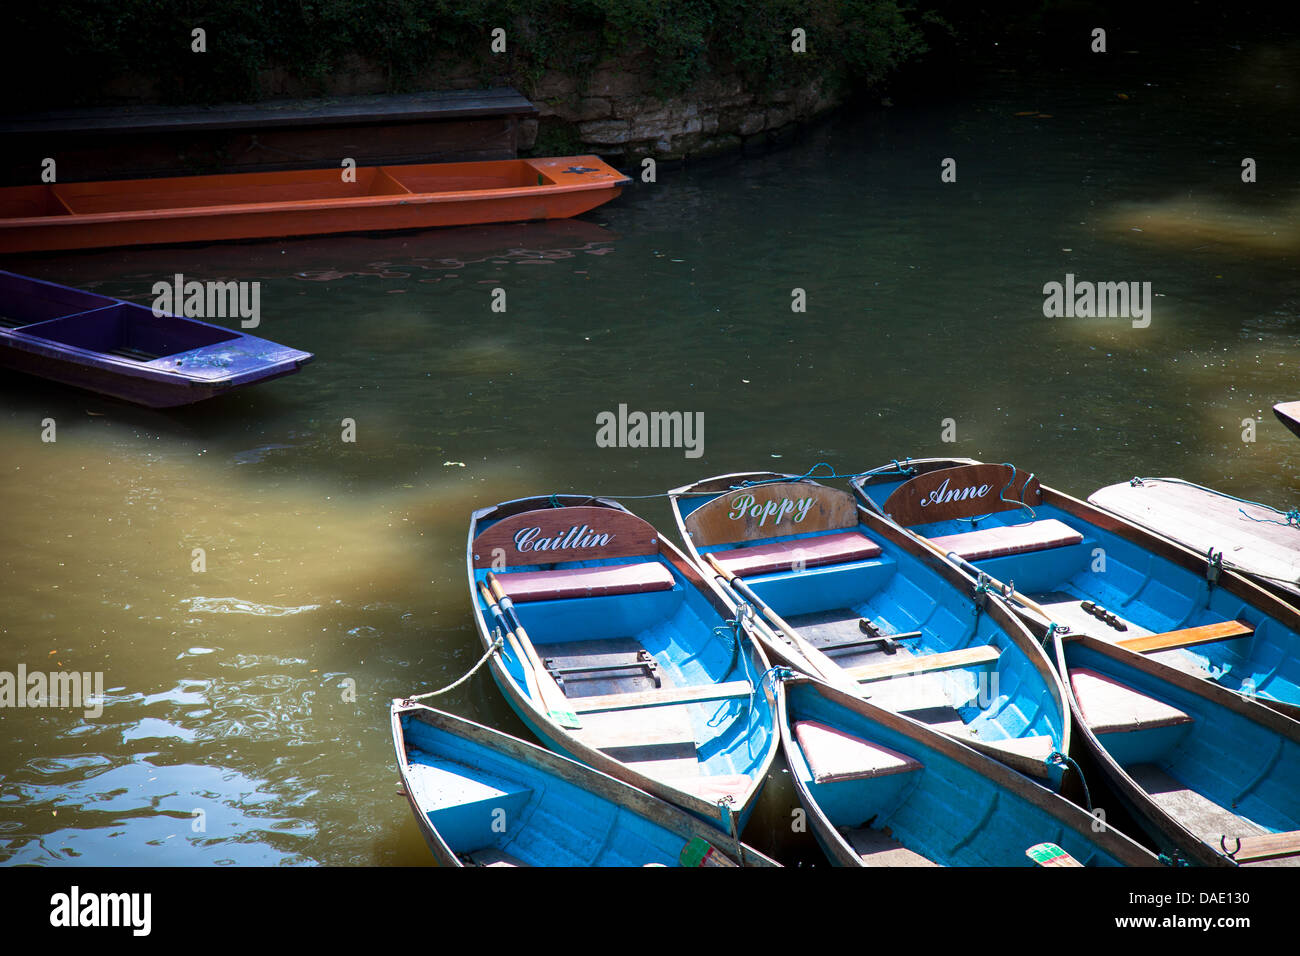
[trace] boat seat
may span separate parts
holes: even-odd
[[[742,774],[719,774],[713,775],[703,774],[699,776],[667,777],[662,778],[664,782],[704,800],[709,803],[717,803],[722,797],[731,797],[736,806],[741,805],[744,796],[753,784],[751,778]]]
[[[865,827],[841,830],[845,839],[859,856],[864,865],[872,867],[935,867],[939,864],[905,847],[887,832]]]
[[[1233,853],[1233,859],[1242,864],[1266,860],[1278,859],[1300,855],[1300,831],[1288,831],[1277,833],[1247,836],[1240,838],[1240,849]],[[1233,838],[1226,838],[1225,842],[1228,847],[1233,847]]]
[[[1072,669],[1070,673],[1070,682],[1086,721],[1095,735],[1138,731],[1191,723],[1193,718],[1174,707],[1131,688],[1106,675],[1085,669]]]
[[[958,534],[930,538],[930,542],[947,553],[952,552],[971,562],[997,557],[1080,544],[1083,540],[1083,535],[1057,519],[1044,519],[1018,525],[997,526]]]
[[[794,733],[816,784],[821,784],[842,781],[874,778],[894,774],[911,772],[922,768],[922,764],[914,759],[818,722],[805,720],[794,723]]]
[[[997,662],[1001,653],[997,647],[992,645],[978,645],[951,651],[921,656],[907,657],[896,655],[890,662],[846,668],[849,675],[860,683],[920,674],[929,672],[990,665]]]
[[[1254,626],[1238,621],[1227,621],[1185,629],[1119,640],[1115,642],[1118,646],[1137,653],[1150,653],[1183,648],[1200,644],[1240,638],[1252,635],[1254,631]]]
[[[712,552],[714,559],[731,573],[741,578],[781,571],[791,571],[796,562],[801,561],[804,567],[814,567],[869,559],[880,556],[882,549],[878,544],[855,530],[790,541],[777,542]]]
[[[473,865],[481,867],[528,867],[529,865],[521,860],[494,847],[489,847],[466,854],[469,860]]]
[[[497,579],[508,596],[515,602],[537,601],[671,590],[675,583],[673,576],[667,567],[658,561],[634,563],[596,567],[505,573],[497,575]]]
[[[747,681],[734,681],[724,683],[679,687],[670,687],[649,691],[620,694],[596,695],[568,700],[574,713],[582,714],[689,703],[705,702],[750,696],[754,687]]]

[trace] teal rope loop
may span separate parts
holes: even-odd
[[[1035,477],[1035,473],[1031,472],[1022,487],[1020,499],[1009,499],[1005,497],[1005,492],[1015,484],[1017,472],[1016,466],[1010,462],[1004,462],[1002,466],[1012,468],[1012,473],[1010,479],[999,492],[999,502],[1015,505],[1029,512],[1030,520],[1037,520],[1035,509],[1023,500],[1024,490]],[[967,518],[960,517],[953,520],[969,522],[973,529],[977,523],[991,517],[992,513]]]
[[[1094,812],[1087,783],[1083,773],[1076,761],[1066,755],[1054,750],[1046,759],[1046,763],[1049,767],[1058,765],[1073,769],[1078,774],[1083,790],[1087,810],[1090,815]]]

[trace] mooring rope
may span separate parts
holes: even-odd
[[[467,672],[456,681],[438,690],[405,698],[407,701],[414,702],[430,697],[437,696],[449,692],[462,684],[470,678],[487,662],[490,657],[501,649],[504,643],[504,638],[499,628],[496,631],[497,636],[482,658]]]

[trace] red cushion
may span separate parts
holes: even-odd
[[[954,552],[969,561],[973,561],[1049,548],[1079,544],[1084,540],[1081,534],[1059,520],[1046,519],[1019,525],[992,527],[965,533],[932,538],[930,542],[947,552]]]
[[[805,568],[874,558],[881,554],[880,546],[855,530],[803,539],[745,547],[712,553],[714,558],[724,567],[735,575],[743,577],[780,571],[789,571],[797,560],[802,560]]]
[[[667,567],[658,562],[635,563],[600,567],[505,573],[496,576],[505,591],[515,602],[521,602],[669,590],[674,586],[674,579]]]

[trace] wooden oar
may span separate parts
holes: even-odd
[[[1056,844],[1048,842],[1038,844],[1027,849],[1026,854],[1036,865],[1046,867],[1082,867],[1081,863]]]
[[[987,579],[989,584],[999,591],[1000,595],[1009,597],[1013,600],[1042,617],[1046,623],[1050,623],[1054,620],[1052,615],[1040,605],[1022,593],[1014,590],[1009,591],[1004,583],[982,571],[965,559],[954,553],[945,551],[928,539],[918,535],[919,538],[937,554],[956,564],[977,580],[982,573]]]
[[[524,654],[513,632],[504,618],[498,605],[494,602],[488,589],[480,581],[478,589],[485,603],[491,611],[497,623],[497,629],[503,632],[508,643],[515,657],[521,664],[530,698],[538,701],[542,700],[541,692],[531,662]]]
[[[576,715],[568,706],[567,699],[550,674],[546,671],[511,602],[492,572],[487,572],[486,579],[494,601],[492,605],[501,616],[512,636],[516,638],[523,652],[525,661],[533,671],[541,702],[551,718],[567,729],[580,729],[581,724]]]
[[[706,554],[705,558],[725,584],[746,599],[788,637],[818,677],[842,691],[856,697],[862,696],[862,689],[838,664],[804,638],[772,609],[738,576],[730,572],[716,560],[712,554]],[[758,621],[773,641],[779,644],[779,638],[763,621]]]

